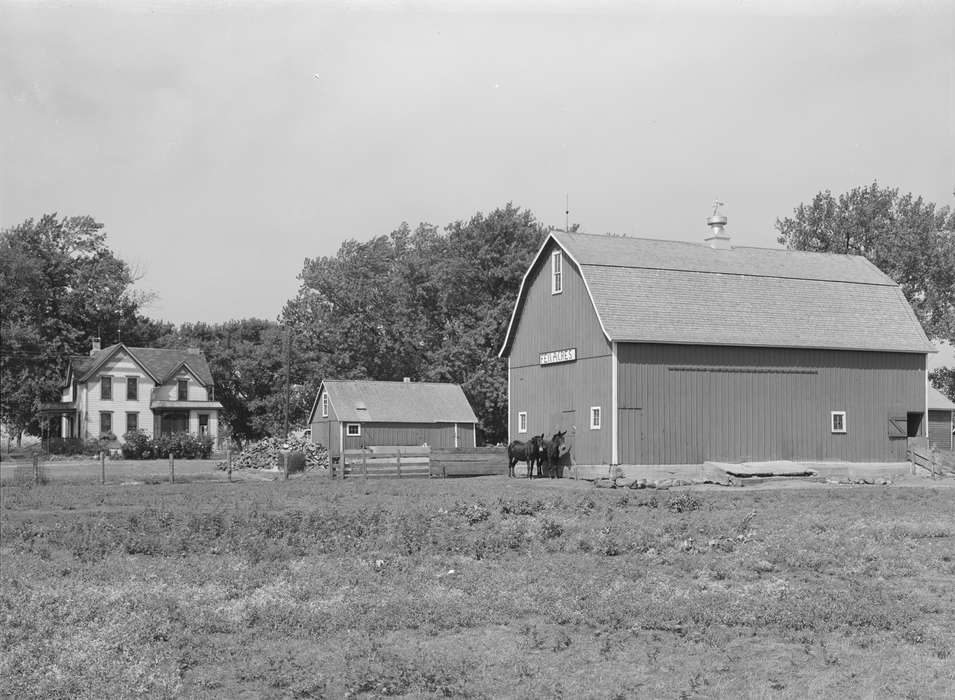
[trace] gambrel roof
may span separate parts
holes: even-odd
[[[508,355],[531,276],[551,242],[559,246],[580,271],[603,332],[609,341],[858,350],[924,353],[935,352],[898,285],[866,259],[858,256],[745,247],[720,250],[698,243],[554,232],[546,239],[522,283],[500,356]]]
[[[338,420],[344,422],[433,423],[476,423],[477,419],[460,386],[455,384],[439,383],[351,380],[324,380],[320,388],[308,422],[313,421],[322,391],[327,391],[330,403]]]

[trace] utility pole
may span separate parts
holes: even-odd
[[[284,412],[284,439],[288,440],[289,426],[289,413],[290,391],[290,366],[291,344],[290,328],[286,321],[285,354],[285,389]]]

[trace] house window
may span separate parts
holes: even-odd
[[[558,294],[562,292],[562,251],[555,251],[552,255],[551,261],[552,267],[552,294]]]
[[[518,412],[518,433],[527,433],[527,412]]]
[[[127,396],[127,400],[138,400],[138,377],[127,377],[126,382],[127,385],[126,390]]]
[[[591,406],[590,409],[590,429],[601,429],[601,407],[597,406]]]
[[[831,411],[831,432],[843,434],[847,432],[846,425],[846,411]]]
[[[101,400],[112,400],[112,376],[101,376]]]
[[[138,413],[132,412],[126,413],[126,433],[138,431]]]
[[[329,401],[328,397],[327,392],[323,392],[321,399],[322,413],[322,417],[328,417],[329,413]]]
[[[112,412],[100,412],[100,436],[103,437],[108,433],[112,432]]]
[[[350,437],[356,437],[361,435],[361,425],[358,423],[348,423],[346,426],[346,435]]]
[[[180,379],[177,381],[178,391],[177,397],[179,401],[183,401],[187,400],[188,396],[188,379]]]
[[[204,436],[208,434],[208,424],[209,418],[208,414],[199,414],[198,416],[199,432],[200,436]]]

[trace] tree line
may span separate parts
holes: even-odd
[[[0,381],[0,419],[13,433],[38,431],[36,413],[40,403],[56,401],[68,355],[88,353],[92,337],[101,336],[105,345],[120,341],[131,346],[200,347],[211,365],[216,397],[223,405],[222,421],[241,442],[303,427],[322,378],[435,381],[461,384],[478,418],[482,438],[492,443],[507,437],[506,362],[497,358],[521,280],[549,230],[531,212],[508,204],[489,213],[454,222],[442,229],[423,222],[413,229],[407,224],[366,241],[344,240],[335,256],[307,258],[298,277],[301,287],[274,320],[249,318],[222,323],[189,322],[178,326],[146,317],[141,311],[149,297],[133,289],[137,274],[108,248],[102,225],[89,216],[60,218],[53,213],[0,232]],[[864,255],[899,284],[930,339],[955,342],[955,213],[950,209],[875,183],[837,196],[826,190],[777,221],[778,242],[791,249]],[[936,370],[929,378],[955,400],[955,368]]]

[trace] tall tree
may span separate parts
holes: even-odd
[[[169,327],[140,317],[138,309],[148,296],[133,290],[134,277],[128,265],[114,255],[107,245],[103,225],[88,216],[59,218],[56,214],[47,214],[38,221],[31,219],[0,233],[0,389],[0,420],[15,431],[37,430],[35,418],[39,402],[58,400],[58,385],[67,355],[88,352],[91,338],[99,334],[110,343],[122,336],[124,341],[151,341]]]
[[[955,340],[955,213],[947,206],[938,206],[910,193],[901,194],[897,188],[888,188],[872,183],[836,197],[828,190],[817,193],[810,203],[797,205],[792,216],[777,220],[778,241],[789,249],[863,255],[898,283],[930,338]]]

